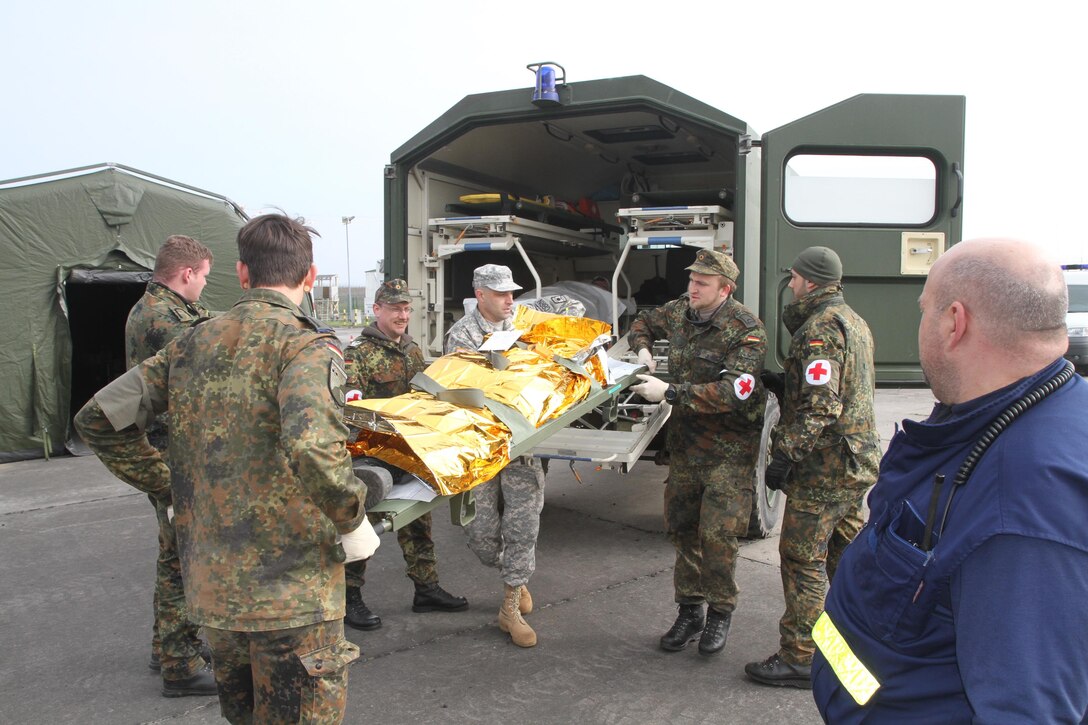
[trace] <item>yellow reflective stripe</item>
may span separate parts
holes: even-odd
[[[880,688],[880,684],[853,652],[825,610],[819,617],[812,630],[812,638],[832,668],[841,683],[859,705],[865,705],[876,691]]]

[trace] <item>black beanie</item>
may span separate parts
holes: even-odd
[[[842,280],[842,266],[839,256],[830,248],[819,246],[813,246],[802,251],[797,257],[792,266],[792,270],[802,277],[820,286],[827,285]]]

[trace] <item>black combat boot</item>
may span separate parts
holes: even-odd
[[[423,584],[416,582],[415,587],[415,592],[412,609],[415,612],[427,612],[438,611],[451,612],[464,610],[469,606],[466,598],[453,595],[444,590],[437,582],[429,584]]]
[[[704,621],[703,609],[701,604],[680,604],[678,616],[674,623],[667,633],[660,638],[660,647],[667,651],[679,651],[685,648],[688,643],[695,640],[703,629]]]
[[[209,696],[217,694],[216,682],[210,664],[206,664],[189,677],[179,680],[163,680],[161,693],[164,697]]]
[[[382,623],[381,619],[368,608],[361,597],[361,589],[357,587],[347,587],[346,592],[346,611],[344,623],[353,628],[366,631],[375,630],[381,627]]]
[[[711,607],[707,611],[706,624],[700,639],[698,648],[701,655],[713,655],[721,651],[725,646],[731,621],[731,613],[721,613]]]
[[[811,665],[794,665],[783,660],[779,654],[775,654],[763,661],[748,663],[745,667],[745,672],[750,679],[761,684],[811,690]]]

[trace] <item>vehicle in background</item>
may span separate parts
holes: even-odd
[[[1079,372],[1088,374],[1088,264],[1063,265],[1065,279],[1069,292],[1069,308],[1066,320],[1069,340],[1069,347],[1064,357],[1073,362]]]
[[[835,248],[844,262],[848,300],[874,331],[878,381],[885,384],[922,383],[917,346],[918,298],[931,264],[962,235],[965,97],[959,96],[861,94],[759,136],[746,122],[643,75],[567,83],[565,69],[553,62],[528,65],[535,74],[535,87],[468,95],[392,153],[385,171],[385,274],[406,279],[417,310],[408,328],[429,359],[441,355],[445,332],[463,313],[463,301],[472,298],[472,270],[485,263],[507,264],[527,293],[563,281],[589,283],[602,276],[613,295],[613,331],[622,336],[629,322],[619,316],[619,299],[633,298],[640,309],[656,306],[685,293],[689,266],[700,247],[731,253],[741,272],[736,297],[767,322],[769,368],[780,370],[791,340],[780,314],[791,300],[788,266],[800,251],[815,244]],[[757,473],[757,508],[752,531],[765,536],[777,519],[783,496],[764,489],[761,466]],[[606,437],[606,431],[577,437],[581,446],[569,458],[609,466],[603,451],[587,457],[583,448]],[[602,427],[623,424],[614,403]],[[609,354],[621,357],[627,346],[621,336]],[[778,413],[769,408],[763,445]]]

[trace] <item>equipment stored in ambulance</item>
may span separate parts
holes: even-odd
[[[568,83],[566,70],[557,63],[533,63],[533,87],[468,95],[393,152],[385,173],[385,276],[405,278],[416,301],[409,331],[430,358],[441,356],[444,335],[472,298],[472,272],[488,263],[510,266],[526,300],[591,287],[612,297],[597,314],[611,324],[618,341],[609,355],[623,356],[626,329],[638,309],[660,305],[685,293],[688,267],[699,249],[712,248],[730,253],[741,271],[736,297],[766,321],[769,368],[780,369],[791,339],[779,319],[790,299],[788,265],[802,249],[817,244],[835,249],[843,261],[845,287],[851,306],[867,320],[874,334],[878,383],[921,383],[917,345],[918,299],[930,265],[962,235],[965,97],[957,96],[861,94],[761,135],[739,118],[642,75]],[[598,436],[557,435],[536,450],[543,457],[598,461],[612,455],[606,451],[585,452]],[[777,517],[782,497],[767,492],[761,482],[752,533],[767,533]],[[627,417],[614,406],[606,425]],[[765,437],[778,414],[769,409]]]

